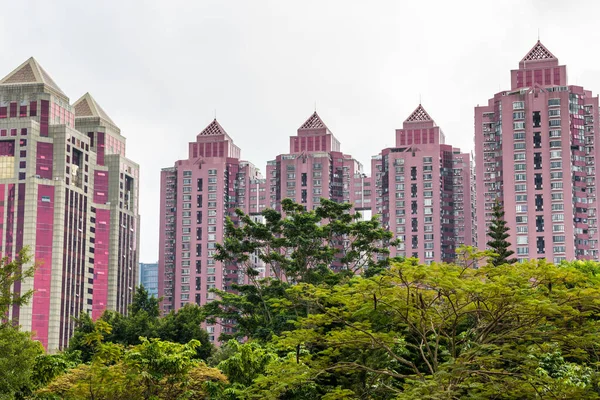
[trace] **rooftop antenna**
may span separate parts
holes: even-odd
[[[218,110],[214,109],[214,118],[216,121],[217,117],[217,111]]]
[[[540,28],[538,28],[538,43],[540,40]]]
[[[314,112],[316,113],[317,106],[317,102],[315,100],[314,102]]]

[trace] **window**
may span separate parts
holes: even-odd
[[[516,216],[516,222],[519,223],[527,223],[528,219],[528,217],[526,216]]]
[[[527,200],[527,195],[516,195],[515,198],[516,202],[526,202]]]
[[[564,232],[565,230],[565,226],[563,225],[553,225],[553,232]]]
[[[514,140],[524,140],[525,138],[525,132],[515,132],[513,136]]]
[[[521,161],[526,159],[526,157],[525,153],[515,153],[514,156],[514,161]]]
[[[562,151],[551,151],[550,154],[550,158],[561,158],[562,156]]]
[[[515,174],[515,181],[526,181],[526,174]]]
[[[526,184],[519,184],[515,185],[515,192],[526,192],[527,190]]]
[[[526,226],[517,226],[516,229],[517,233],[528,233],[528,226],[524,225]]]
[[[514,164],[514,170],[517,171],[525,171],[526,169],[526,164]]]
[[[521,130],[525,129],[525,122],[514,122],[513,125],[513,129],[516,130]]]
[[[514,150],[524,150],[526,147],[526,143],[514,143]]]
[[[561,125],[561,119],[552,119],[550,120],[549,121],[549,126],[552,127],[556,127]]]
[[[524,109],[524,102],[522,101],[516,101],[518,102],[513,102],[513,110],[517,110]]]
[[[557,98],[553,99],[549,99],[548,101],[548,105],[549,107],[556,106],[560,106],[560,98]]]
[[[557,222],[564,221],[564,214],[553,214],[552,216],[552,220],[553,222]]]
[[[516,212],[519,213],[523,212],[527,212],[528,208],[529,207],[525,204],[519,204],[517,205],[516,206]]]
[[[559,117],[560,115],[560,109],[553,109],[549,110],[549,117]]]
[[[184,177],[188,177],[192,176],[192,171],[186,171],[188,170],[184,171],[183,170],[183,175]]]
[[[217,169],[209,169],[208,171],[208,175],[211,176],[216,176],[217,174]]]
[[[516,243],[519,245],[524,245],[528,244],[528,236],[517,236],[516,239]]]

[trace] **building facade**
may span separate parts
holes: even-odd
[[[147,291],[149,295],[153,296],[158,298],[158,283],[159,279],[158,270],[158,263],[139,263],[139,284],[143,286]]]
[[[351,156],[342,153],[340,149],[341,144],[315,111],[297,130],[297,135],[290,137],[289,153],[277,155],[275,159],[267,163],[266,171],[269,188],[268,206],[273,209],[281,210],[281,199],[289,198],[311,210],[318,206],[322,197],[338,202],[350,202],[356,205],[356,209],[370,209],[372,194],[370,190],[371,180],[363,173],[362,164]]]
[[[240,160],[240,150],[215,118],[189,145],[187,159],[177,161],[173,167],[165,168],[161,171],[160,229],[159,252],[159,296],[164,297],[161,306],[163,314],[178,309],[189,303],[204,305],[217,297],[210,289],[231,290],[231,284],[244,282],[244,272],[234,265],[225,265],[214,259],[217,243],[222,242],[226,217],[235,218],[235,210],[239,208],[248,214],[257,214],[264,209],[266,202],[266,183],[255,166],[248,162]],[[230,332],[233,328],[229,321],[219,321],[218,324],[206,326],[210,338],[213,342],[223,332]]]
[[[428,264],[432,262],[454,262],[456,248],[461,245],[473,245],[471,205],[470,155],[445,143],[445,137],[442,131],[420,104],[403,123],[403,128],[396,130],[396,147],[382,150],[380,154],[372,158],[372,167],[376,198],[373,208],[373,213],[379,215],[383,225],[397,236],[401,243],[396,247],[391,249],[391,256],[415,257]]]
[[[14,285],[14,292],[35,291],[29,304],[12,308],[9,317],[28,331],[50,351],[66,347],[74,329],[74,318],[86,313],[96,316],[106,308],[124,310],[131,297],[136,275],[138,238],[137,189],[138,166],[124,157],[125,145],[118,128],[101,116],[78,115],[81,103],[93,101],[88,94],[74,104],[32,57],[0,80],[0,255],[12,260],[23,247],[29,247],[38,266],[34,276]],[[122,144],[120,150],[99,148],[92,142],[91,129],[83,129],[93,118],[97,131],[107,136],[114,135]],[[131,215],[131,223],[126,234],[113,221],[116,213]],[[114,189],[119,187],[119,172],[124,180],[129,179],[128,201],[129,209],[125,210],[125,200],[118,197],[126,191]],[[128,169],[108,165],[111,159],[118,160]],[[104,172],[103,179],[97,179],[96,170]]]
[[[475,107],[475,143],[477,200],[476,207],[478,244],[480,248],[485,248],[493,204],[497,200],[503,204],[513,252],[522,261],[534,258],[544,258],[554,262],[576,259],[598,260],[597,200],[598,196],[595,165],[600,149],[595,143],[598,130],[598,97],[582,87],[568,84],[566,66],[560,65],[558,60],[539,40],[519,63],[518,69],[511,71],[511,89],[494,94],[487,105]]]

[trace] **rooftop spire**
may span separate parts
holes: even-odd
[[[216,117],[204,130],[199,133],[199,136],[203,136],[222,135],[227,135],[227,134],[221,125],[217,122]]]
[[[33,57],[31,57],[6,76],[0,81],[0,84],[12,85],[17,84],[22,84],[35,83],[44,84],[50,87],[59,93],[66,97],[64,93],[49,75],[38,63]]]
[[[529,52],[523,57],[522,62],[529,61],[545,60],[552,59],[558,59],[540,42],[539,37],[537,42]]]
[[[328,129],[327,127],[319,116],[315,110],[314,113],[303,123],[299,129],[299,130],[308,129],[321,129],[323,128]]]
[[[425,110],[419,102],[419,106],[415,109],[405,121],[406,122],[418,122],[429,121],[433,121],[433,120]]]
[[[99,105],[91,95],[89,92],[88,92],[75,102],[73,106],[75,111],[75,117],[97,117],[103,119],[113,125],[116,126],[114,122],[107,114]]]

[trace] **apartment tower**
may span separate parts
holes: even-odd
[[[161,173],[160,231],[159,252],[159,296],[163,296],[162,309],[164,313],[178,309],[189,303],[204,305],[217,297],[210,289],[231,290],[231,285],[244,282],[244,272],[234,265],[226,265],[214,259],[217,244],[223,241],[225,220],[228,216],[235,220],[235,210],[239,208],[249,214],[257,214],[264,209],[266,202],[266,183],[255,166],[248,162],[240,160],[240,150],[215,118],[189,145],[187,159],[176,161],[173,167],[164,168]],[[210,339],[214,342],[222,332],[230,333],[234,326],[228,321],[220,321],[215,325],[206,326]]]
[[[560,65],[558,60],[539,40],[519,63],[518,69],[511,70],[511,88],[495,94],[486,105],[475,107],[475,143],[477,200],[476,205],[478,243],[480,248],[485,247],[494,202],[498,201],[503,205],[510,235],[511,247],[520,262],[534,258],[544,258],[554,262],[576,259],[598,260],[597,200],[598,196],[595,165],[600,149],[595,143],[598,130],[598,97],[579,85],[568,85],[566,66]]]
[[[88,94],[72,105],[67,96],[34,59],[30,58],[0,81],[0,255],[12,259],[25,245],[30,249],[38,266],[34,276],[14,285],[14,292],[35,291],[29,304],[11,309],[9,318],[34,335],[49,351],[64,348],[73,332],[75,318],[86,312],[96,317],[107,308],[125,312],[131,299],[137,268],[137,249],[139,241],[138,190],[138,166],[125,158],[125,140],[116,126]]]
[[[384,226],[396,235],[401,242],[397,247],[391,249],[391,256],[415,257],[427,264],[434,262],[451,262],[455,259],[457,247],[461,245],[473,245],[471,206],[470,156],[445,143],[445,135],[420,104],[403,123],[403,128],[396,130],[396,147],[383,149],[380,154],[372,158],[372,170],[376,193],[376,201],[373,207],[373,213],[379,215]]]

